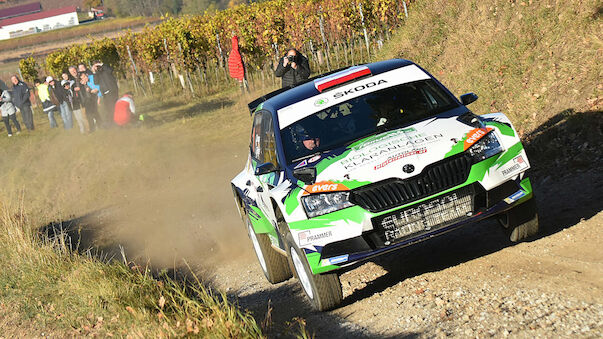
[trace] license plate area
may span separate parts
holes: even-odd
[[[404,209],[374,218],[372,220],[373,225],[385,246],[405,239],[442,228],[467,218],[473,214],[473,190],[471,186],[467,186],[436,198],[431,199]]]

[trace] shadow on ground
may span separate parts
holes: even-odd
[[[170,101],[152,102],[142,106],[140,111],[141,113],[154,112],[148,116],[152,119],[151,127],[157,126],[174,121],[182,119],[189,119],[204,113],[213,111],[218,109],[222,109],[230,107],[234,105],[236,101],[224,98],[220,98],[201,102],[183,108],[181,101]]]

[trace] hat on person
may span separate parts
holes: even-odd
[[[50,82],[53,81],[53,77],[51,76],[47,76],[46,78],[46,82]]]
[[[61,86],[65,86],[65,84],[71,83],[67,80],[62,80],[61,82]]]

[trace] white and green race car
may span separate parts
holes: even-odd
[[[530,165],[517,133],[508,118],[502,113],[475,115],[465,106],[478,99],[474,93],[463,94],[459,100],[429,73],[410,61],[397,59],[357,66],[316,77],[295,87],[278,90],[249,104],[253,117],[249,158],[243,171],[232,180],[233,193],[264,274],[272,284],[287,280],[295,273],[312,305],[321,311],[335,307],[343,300],[339,274],[365,260],[445,233],[461,226],[492,217],[497,217],[514,242],[538,233],[538,222],[530,179],[525,175]]]

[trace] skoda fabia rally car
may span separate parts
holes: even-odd
[[[282,282],[295,274],[314,307],[323,311],[337,306],[342,300],[339,273],[365,260],[445,233],[466,224],[496,216],[514,242],[538,233],[538,223],[531,184],[526,174],[530,165],[517,133],[508,118],[502,113],[475,115],[466,106],[478,98],[471,92],[457,99],[436,79],[416,64],[406,60],[390,60],[349,68],[313,78],[295,87],[278,90],[249,104],[253,117],[250,153],[244,170],[232,180],[233,194],[264,274],[271,283]]]

